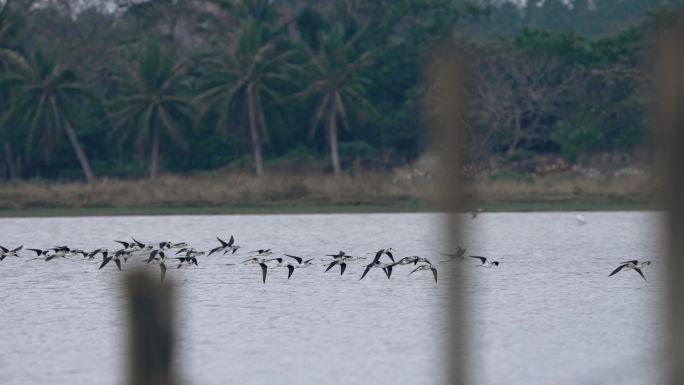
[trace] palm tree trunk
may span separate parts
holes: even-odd
[[[151,155],[150,162],[150,179],[155,180],[158,174],[159,162],[159,140],[160,132],[159,125],[155,123],[153,130],[153,139]]]
[[[263,175],[263,165],[261,149],[261,143],[258,131],[254,101],[254,87],[253,83],[250,83],[247,88],[247,97],[248,109],[249,127],[251,136],[253,157],[255,162],[256,174],[259,175]]]
[[[330,117],[328,127],[328,134],[330,142],[330,150],[333,169],[335,176],[341,175],[341,169],[339,157],[338,144],[336,122],[336,112],[333,104],[330,108]]]
[[[515,153],[516,150],[522,135],[521,114],[520,110],[516,107],[514,114],[514,125],[515,123],[514,132],[514,136],[512,141],[507,151],[507,155],[510,156]]]
[[[63,126],[69,139],[71,145],[75,152],[85,176],[87,183],[93,183],[95,178],[87,157],[81,146],[74,129],[73,128],[68,120],[65,119]]]

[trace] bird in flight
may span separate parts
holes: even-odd
[[[637,260],[626,261],[622,262],[618,267],[609,274],[609,277],[614,275],[621,271],[635,270],[645,281],[646,279],[642,270],[644,267],[650,265],[652,261],[645,261],[641,262]]]

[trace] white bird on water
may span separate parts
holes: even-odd
[[[576,217],[577,224],[580,225],[585,225],[589,222],[580,214],[579,213]]]

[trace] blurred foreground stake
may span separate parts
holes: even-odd
[[[669,265],[666,273],[668,304],[667,315],[669,330],[665,340],[667,345],[663,362],[668,365],[666,383],[677,385],[684,384],[684,281],[681,277],[681,273],[684,269],[684,238],[681,234],[684,230],[684,25],[680,17],[671,21],[659,34],[658,58],[653,73],[655,94],[653,102],[656,107],[654,119],[659,123],[660,132],[656,133],[658,138],[665,141],[659,144],[664,156],[662,160],[668,173],[666,179],[669,183],[665,192],[666,206],[669,210],[668,217],[668,230]]]
[[[171,292],[168,287],[160,283],[157,277],[152,277],[142,271],[137,271],[127,276],[126,281],[128,298],[130,330],[129,340],[129,374],[128,385],[177,385],[178,383],[174,378],[173,367],[174,339]]]

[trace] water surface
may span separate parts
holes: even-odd
[[[502,262],[500,268],[478,268],[475,260],[462,262],[466,275],[465,292],[468,296],[469,377],[474,384],[651,384],[657,381],[658,335],[664,325],[658,315],[661,257],[656,214],[635,212],[606,213],[583,213],[589,224],[578,227],[574,213],[536,213],[484,214],[466,222],[468,253],[490,256]],[[247,258],[243,255],[202,257],[198,268],[168,270],[168,280],[177,286],[178,370],[188,384],[221,384],[229,381],[242,384],[442,384],[446,352],[446,274],[436,285],[428,271],[408,276],[409,267],[398,267],[389,281],[377,270],[359,282],[363,262],[351,263],[342,278],[336,269],[324,274],[322,264],[296,271],[288,282],[286,269],[272,269],[264,286],[259,266],[227,266]],[[4,326],[0,339],[0,374],[3,384],[121,384],[125,382],[125,306],[119,273],[112,264],[99,271],[97,260],[28,261],[28,252],[0,263],[0,312]],[[87,249],[118,246],[113,240],[134,237],[143,241],[183,240],[205,251],[218,245],[214,235],[234,236],[248,250],[266,248],[307,257],[333,253],[341,249],[357,255],[392,246],[400,256],[419,254],[436,261],[444,250],[443,217],[436,214],[339,214],[323,215],[187,216],[0,219],[0,242],[3,246],[48,247],[61,244]],[[647,283],[633,271],[606,278],[619,261],[634,257],[654,259],[653,269],[646,269]],[[143,263],[131,261],[124,265],[125,272]]]

